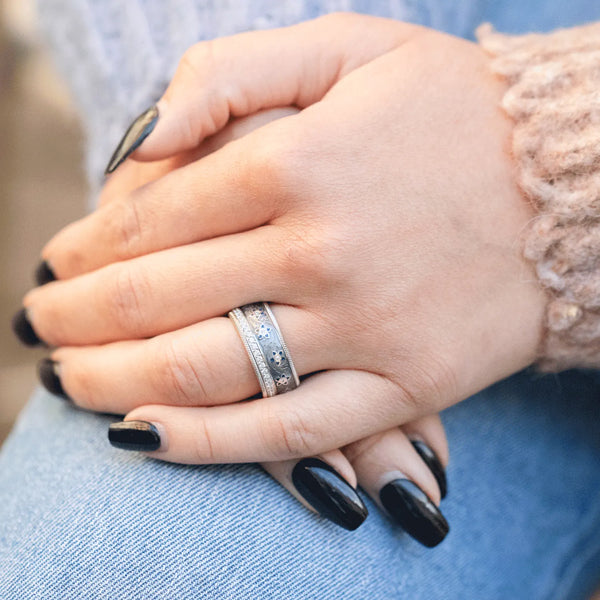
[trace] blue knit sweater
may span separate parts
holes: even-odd
[[[470,33],[474,24],[470,9],[476,0],[328,0],[312,1],[290,0],[279,1],[269,0],[39,0],[38,5],[42,25],[62,74],[67,81],[81,114],[87,138],[86,168],[93,194],[98,190],[106,162],[130,120],[160,97],[173,73],[183,52],[197,41],[253,29],[259,29],[291,24],[334,11],[350,10],[430,24],[459,33]]]
[[[354,11],[414,22],[469,38],[481,20],[490,20],[502,30],[544,29],[561,25],[568,26],[589,18],[591,0],[570,0],[567,11],[562,0],[530,0],[526,3],[507,0],[37,0],[40,20],[58,66],[69,86],[80,112],[87,137],[86,167],[92,191],[92,201],[103,180],[103,169],[117,142],[131,120],[160,97],[172,75],[183,52],[195,42],[251,29],[259,29],[288,25],[334,11]]]

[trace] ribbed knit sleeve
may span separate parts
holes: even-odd
[[[538,214],[529,224],[525,236],[524,255],[535,263],[538,277],[548,296],[544,337],[539,353],[538,368],[543,371],[557,371],[572,367],[600,367],[600,23],[543,34],[508,36],[497,33],[488,25],[481,26],[477,32],[480,43],[493,57],[492,68],[510,84],[503,100],[503,108],[515,123],[512,148],[520,176],[520,187],[527,199],[532,202]]]

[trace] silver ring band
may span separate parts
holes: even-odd
[[[295,389],[299,384],[299,378],[277,322],[267,302],[258,302],[245,305],[234,309],[228,313],[228,317],[233,321],[251,361],[261,387],[263,397],[275,396]]]

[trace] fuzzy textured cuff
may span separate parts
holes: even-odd
[[[530,223],[525,235],[524,255],[535,263],[538,277],[548,296],[544,335],[536,365],[539,370],[549,372],[574,367],[600,368],[600,22],[590,25],[543,34],[508,36],[495,32],[488,23],[478,28],[477,36],[483,48],[492,56],[492,70],[505,78],[510,86],[503,99],[502,106],[515,123],[512,149],[519,172],[521,190],[540,214]]]

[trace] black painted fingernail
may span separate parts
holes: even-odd
[[[323,517],[348,530],[354,530],[360,526],[369,514],[367,508],[355,489],[332,467],[324,461],[313,457],[300,460],[294,467],[292,473],[292,481],[297,490],[306,500]]]
[[[42,340],[37,335],[30,322],[26,309],[22,308],[13,316],[12,325],[13,330],[16,336],[24,345],[31,346],[36,346],[42,344]]]
[[[155,426],[149,422],[141,421],[123,421],[109,425],[108,438],[111,444],[119,449],[138,451],[153,451],[159,449],[161,444],[160,434]]]
[[[153,130],[157,122],[159,115],[158,107],[153,106],[137,117],[131,124],[118,144],[105,170],[105,174],[111,174],[133,151],[137,149]]]
[[[438,484],[440,491],[441,498],[444,499],[447,494],[447,480],[445,470],[436,453],[424,442],[420,440],[411,440],[412,445],[421,458],[425,463],[433,474]]]
[[[59,373],[59,363],[46,357],[38,362],[38,372],[39,380],[47,391],[54,395],[70,401],[69,397],[65,392],[63,388]]]
[[[380,492],[380,499],[383,505],[395,522],[416,540],[428,547],[433,547],[439,544],[446,536],[449,531],[449,525],[440,511],[422,490],[413,482],[407,479],[401,478],[392,481],[383,487]]]
[[[47,261],[43,260],[39,264],[35,271],[34,277],[36,282],[38,286],[44,285],[48,283],[56,280],[56,276]]]

